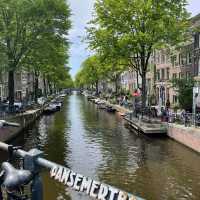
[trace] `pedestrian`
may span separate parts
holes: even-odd
[[[170,107],[170,103],[169,99],[167,99],[166,104],[166,109],[169,109]]]
[[[162,106],[161,109],[161,122],[164,122],[165,121],[166,113],[164,108]]]

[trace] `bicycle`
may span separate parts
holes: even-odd
[[[9,151],[8,149],[9,157],[8,161],[2,163],[1,167],[0,178],[0,200],[5,200],[3,199],[12,200],[29,200],[33,199],[25,192],[25,187],[31,186],[30,187],[30,193],[32,193],[33,187],[34,173],[29,170],[20,169],[16,169],[10,162],[12,161],[13,154],[16,150],[20,148],[21,147],[17,147],[9,146]]]

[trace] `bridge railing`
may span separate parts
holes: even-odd
[[[68,168],[53,162],[46,159],[42,158],[42,152],[37,149],[32,149],[27,152],[21,149],[16,149],[13,153],[14,156],[20,157],[24,159],[24,169],[29,170],[35,174],[34,179],[34,183],[35,183],[34,187],[32,191],[32,200],[42,200],[43,196],[42,191],[43,193],[42,186],[42,182],[39,175],[41,168],[46,168],[50,173],[51,178],[63,184],[67,187],[70,187],[76,191],[85,193],[93,199],[106,200],[143,200],[143,199],[134,195],[109,185],[94,180],[90,178],[75,172]],[[0,149],[5,150],[3,151],[8,151],[11,146],[5,143],[0,142]]]

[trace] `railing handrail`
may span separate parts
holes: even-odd
[[[101,190],[101,186],[102,184],[105,190],[105,186],[106,187],[110,189],[109,192],[111,191],[111,192],[115,191],[115,195],[113,192],[113,198],[110,197],[111,193],[109,193],[109,197],[108,195],[109,200],[121,200],[125,199],[130,200],[145,200],[141,198],[134,195],[121,190],[107,184],[103,184],[99,182],[88,178],[77,173],[72,172],[71,169],[68,168],[53,162],[43,158],[39,156],[38,157],[36,156],[34,161],[36,165],[46,168],[49,170],[59,169],[57,170],[57,174],[60,168],[62,172],[63,170],[63,178],[60,174],[60,178],[58,177],[59,175],[54,174],[54,179],[58,181],[63,183],[62,179],[64,180],[64,170],[68,170],[75,175],[79,176],[79,178],[82,177],[86,178],[90,180],[91,180],[91,184],[90,189],[91,191],[93,183],[99,184],[100,189],[98,190]],[[34,149],[33,149],[28,152],[25,151],[21,149],[18,149],[12,153],[15,155],[24,158],[29,157],[33,157],[34,155],[34,150],[38,151],[40,150]],[[0,149],[4,150],[5,151],[9,151],[9,145],[5,143],[1,142],[0,143]],[[93,197],[90,192],[87,192],[87,194],[91,197]],[[76,190],[78,190],[77,189],[71,186],[69,187],[71,187]],[[104,199],[107,199],[107,195],[106,198]],[[93,192],[94,193],[95,189]],[[124,197],[127,196],[126,198]]]

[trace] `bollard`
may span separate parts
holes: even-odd
[[[32,195],[31,200],[42,200],[43,198],[43,187],[41,178],[39,174],[41,170],[41,168],[36,162],[36,160],[40,157],[42,157],[43,153],[37,149],[33,149],[28,152],[30,154],[25,155],[24,160],[24,169],[28,170],[32,172],[34,176],[34,178],[31,185],[31,189]]]

